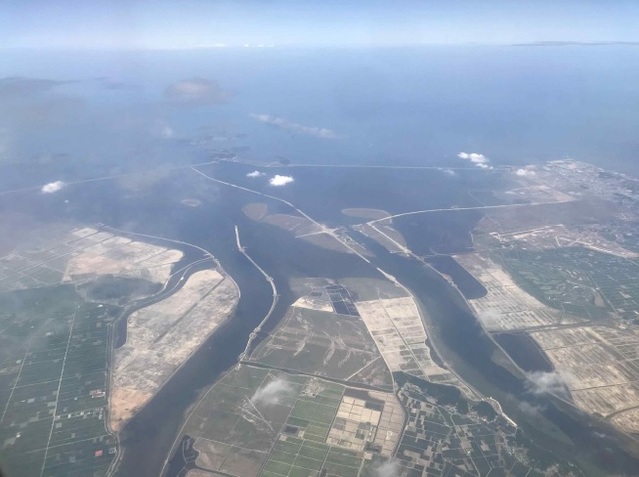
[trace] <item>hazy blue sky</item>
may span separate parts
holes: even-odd
[[[161,0],[8,0],[0,10],[0,45],[5,47],[152,48],[189,48],[222,44],[233,46],[265,44],[306,46],[311,45],[394,45],[432,43],[510,43],[560,40],[583,41],[639,41],[639,0],[589,0],[516,0],[508,1],[486,0],[392,0],[387,1],[279,0],[230,1],[198,0],[165,1]]]

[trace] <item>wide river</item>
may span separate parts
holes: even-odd
[[[123,453],[118,476],[157,476],[160,471],[190,409],[206,389],[236,364],[252,330],[260,323],[271,305],[272,290],[261,274],[236,248],[234,226],[239,225],[242,242],[251,256],[275,281],[281,299],[267,328],[275,327],[294,298],[289,286],[290,279],[308,277],[379,277],[375,265],[393,275],[414,293],[424,313],[430,340],[446,364],[478,391],[499,400],[505,412],[532,438],[562,456],[576,459],[589,474],[620,473],[633,474],[639,467],[639,461],[623,450],[626,441],[614,431],[554,399],[530,394],[523,377],[512,374],[495,343],[484,334],[460,293],[433,270],[416,261],[393,254],[361,236],[356,237],[377,255],[370,266],[357,257],[315,247],[275,227],[250,221],[240,209],[248,203],[265,199],[240,190],[212,185],[188,171],[172,176],[166,191],[132,200],[110,183],[96,184],[78,191],[77,204],[82,199],[82,207],[74,210],[73,217],[86,223],[102,222],[113,227],[177,239],[203,247],[215,255],[241,289],[241,297],[234,316],[218,329],[126,427],[121,437]],[[316,186],[281,192],[286,198],[323,222],[338,226],[341,207],[362,204],[361,194],[367,193],[363,175],[344,177],[321,176],[333,181],[327,193],[319,189],[318,171],[294,171],[297,180]],[[411,247],[421,241],[423,250],[442,250],[434,240],[449,239],[445,233],[423,234],[424,228],[411,220],[402,231]],[[418,180],[413,181],[415,191],[428,190],[440,205],[445,205],[439,177],[424,176],[428,189]],[[478,218],[470,215],[450,225],[449,230],[460,230],[459,247],[466,247],[466,234]],[[193,208],[179,203],[185,192],[202,201],[202,206]],[[265,200],[273,212],[291,213],[282,203]],[[227,167],[217,172],[231,172],[240,180],[246,173],[241,168]],[[522,402],[540,409],[535,415],[522,411]],[[389,175],[380,170],[370,176],[379,182]],[[409,206],[390,202],[389,210],[406,210]],[[396,191],[390,199],[403,200],[403,191]],[[427,204],[415,196],[414,204]]]

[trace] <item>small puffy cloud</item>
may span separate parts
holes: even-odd
[[[174,138],[175,134],[175,133],[174,129],[169,126],[164,126],[159,132],[160,136],[166,139]]]
[[[294,181],[294,178],[291,176],[275,175],[269,180],[269,184],[272,186],[284,186]]]
[[[221,89],[216,81],[199,78],[193,78],[195,79],[185,80],[169,85],[164,92],[165,99],[171,103],[180,105],[191,106],[222,103],[229,98],[229,93]]]
[[[461,152],[457,154],[458,158],[469,161],[474,164],[478,167],[484,169],[492,169],[492,166],[489,165],[490,161],[485,155],[478,153],[471,153]]]
[[[257,178],[265,175],[265,173],[256,170],[246,174],[246,177],[253,178]]]
[[[525,401],[521,401],[518,405],[519,410],[524,414],[530,417],[538,417],[538,414],[543,411],[543,408],[539,406],[531,404]]]
[[[269,405],[278,404],[281,398],[285,396],[294,394],[294,390],[289,382],[282,379],[275,379],[257,390],[250,400],[255,405]]]
[[[519,176],[520,177],[528,177],[533,176],[536,174],[534,170],[524,168],[520,168],[515,171],[515,175]]]
[[[486,158],[483,154],[475,153],[471,153],[461,152],[456,156],[462,159],[469,160],[474,163],[488,163],[490,159]]]
[[[478,317],[484,327],[489,329],[498,328],[500,324],[502,317],[501,313],[495,310],[488,309],[479,313]]]
[[[439,170],[445,174],[451,177],[455,177],[457,174],[454,170],[447,168],[440,168]]]
[[[374,477],[399,477],[401,469],[399,464],[393,460],[388,460],[374,467],[373,472]]]
[[[49,194],[54,193],[59,191],[67,185],[62,181],[55,181],[46,184],[41,188],[41,192],[45,194]]]
[[[554,394],[562,396],[566,396],[571,378],[569,374],[565,372],[555,371],[549,372],[535,371],[527,375],[529,381],[528,390],[530,392],[537,395],[544,394]]]
[[[176,132],[170,125],[163,121],[157,120],[151,124],[149,130],[151,135],[164,139],[171,139],[176,137]]]
[[[249,116],[256,120],[281,129],[303,134],[309,135],[324,139],[336,139],[338,136],[333,130],[326,128],[311,126],[307,126],[292,122],[285,119],[267,114],[257,114],[253,113]]]

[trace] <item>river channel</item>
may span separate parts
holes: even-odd
[[[425,313],[429,339],[444,362],[462,378],[481,393],[499,400],[504,410],[531,438],[567,458],[576,458],[591,476],[607,472],[633,474],[639,466],[639,460],[623,450],[628,441],[603,423],[592,419],[568,405],[547,396],[531,394],[524,378],[501,365],[504,361],[500,348],[484,333],[460,293],[436,272],[419,262],[389,253],[377,244],[359,235],[355,237],[377,255],[371,266],[354,256],[318,248],[272,226],[251,222],[240,210],[247,202],[266,201],[247,192],[210,186],[202,181],[196,183],[202,208],[187,208],[168,193],[155,194],[132,201],[108,184],[92,186],[92,190],[83,189],[83,208],[74,214],[85,223],[103,222],[107,225],[143,233],[176,239],[202,247],[212,253],[241,289],[241,297],[234,315],[212,335],[140,412],[125,427],[121,437],[122,453],[118,476],[158,476],[189,410],[208,387],[235,365],[246,344],[249,335],[265,316],[272,303],[272,290],[262,274],[238,251],[235,243],[234,226],[238,224],[247,253],[275,280],[280,298],[271,319],[265,328],[266,332],[277,324],[295,297],[289,287],[290,279],[302,277],[379,277],[375,265],[393,275],[414,294]],[[438,235],[422,245],[424,250],[442,250],[434,240],[447,240],[447,235]],[[415,243],[425,238],[417,227],[414,233],[404,229],[408,243]],[[291,213],[283,205],[268,200],[270,210]],[[462,229],[470,229],[477,217],[467,217]],[[172,183],[191,184],[193,174],[180,183],[174,175]],[[108,214],[99,204],[104,202],[103,196],[109,199]],[[313,217],[321,216],[319,209],[307,211]],[[339,212],[330,218],[338,223]],[[179,198],[182,188],[172,193]],[[297,196],[291,196],[291,201],[297,205]],[[312,191],[316,200],[321,191]],[[536,409],[533,415],[523,409]]]

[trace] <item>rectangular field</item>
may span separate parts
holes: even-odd
[[[364,323],[358,317],[340,315],[333,313],[294,306],[290,310],[283,323],[265,340],[261,343],[250,359],[272,366],[342,379],[385,387],[391,390],[392,378]]]
[[[15,292],[3,295],[3,300],[29,296],[33,306],[22,307],[12,318],[14,324],[19,324],[23,315],[33,327],[24,347],[16,349],[13,359],[5,359],[0,369],[2,389],[0,407],[0,461],[10,475],[39,475],[43,472],[52,476],[75,475],[105,475],[117,452],[117,442],[105,429],[108,326],[113,319],[115,310],[111,307],[85,303],[67,286],[59,286],[56,293],[46,289]],[[7,340],[6,329],[0,336],[0,340]],[[4,303],[3,312],[11,308]],[[38,301],[43,308],[33,307]]]
[[[196,462],[200,468],[240,477],[275,476],[358,476],[364,459],[373,455],[390,456],[399,441],[405,415],[394,393],[359,391],[315,377],[300,376],[267,369],[243,365],[228,374],[208,392],[189,418],[183,432],[194,440],[194,449],[199,453]],[[340,430],[338,415],[349,404],[350,408],[346,419],[353,423],[355,431],[350,435]],[[355,435],[358,426],[369,430],[366,435]]]

